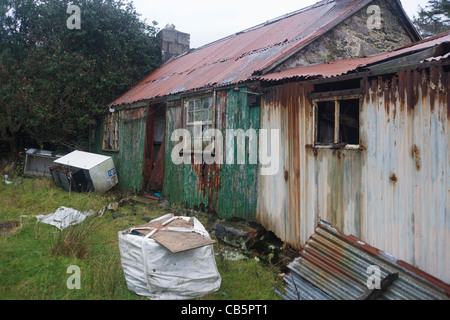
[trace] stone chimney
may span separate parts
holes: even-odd
[[[157,36],[160,42],[161,48],[162,59],[162,63],[164,63],[173,57],[180,55],[189,51],[190,49],[190,34],[185,33],[175,30],[175,25],[170,25],[172,26],[167,26],[158,33]]]

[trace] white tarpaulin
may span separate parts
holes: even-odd
[[[62,230],[72,225],[78,224],[82,222],[86,217],[93,214],[93,211],[85,212],[81,212],[74,209],[61,206],[53,213],[45,215],[40,215],[36,216],[39,222],[49,224],[55,226],[61,230]]]
[[[133,228],[119,232],[119,245],[122,266],[125,276],[128,288],[137,294],[157,300],[171,300],[192,299],[219,290],[221,282],[221,278],[216,265],[212,243],[194,248],[199,243],[193,244],[193,249],[187,249],[174,253],[161,243],[167,244],[171,239],[153,238],[151,237],[161,231],[169,232],[180,232],[186,234],[194,232],[204,237],[207,241],[211,241],[208,233],[201,223],[195,218],[183,217],[174,217],[171,213],[149,222],[154,223],[163,222],[157,227],[147,227],[149,232],[145,235],[137,235],[132,231],[144,228]],[[170,223],[175,219],[193,222],[193,228],[170,227]],[[186,247],[186,243],[179,243],[180,247]],[[169,248],[178,244],[169,243]]]

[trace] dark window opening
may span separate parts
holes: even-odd
[[[317,104],[318,110],[317,115],[318,113],[317,143],[325,144],[329,144],[334,143],[335,127],[335,101],[324,101],[326,102],[321,102]]]
[[[261,106],[261,99],[260,95],[252,94],[247,94],[247,106],[250,107],[257,107]]]
[[[360,107],[360,103],[359,99],[342,99],[334,98],[336,99],[316,102],[316,115],[317,119],[316,126],[316,139],[315,143],[318,145],[339,145],[343,147],[347,145],[358,145],[360,138],[360,123],[359,119]]]
[[[340,100],[339,127],[339,142],[343,142],[348,144],[352,144],[356,145],[359,144],[359,99],[354,99],[350,100]]]
[[[352,79],[338,82],[331,82],[319,83],[314,85],[314,92],[317,93],[329,92],[334,91],[338,91],[355,89],[360,89],[360,79],[356,78]]]

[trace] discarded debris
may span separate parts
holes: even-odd
[[[70,226],[78,224],[85,220],[86,217],[95,213],[92,211],[82,212],[74,209],[61,206],[53,213],[45,215],[40,215],[36,216],[37,220],[40,222],[52,225],[57,227],[58,229],[63,230]]]
[[[128,289],[139,295],[146,296],[154,300],[163,299],[175,300],[182,299],[192,299],[219,290],[221,282],[221,278],[217,268],[212,244],[216,241],[211,239],[208,233],[201,223],[194,217],[176,217],[172,214],[167,214],[146,224],[138,226],[119,232],[119,245],[122,267],[124,271]]]
[[[125,202],[131,201],[129,197],[126,198],[124,198],[117,202],[113,202],[103,207],[98,211],[97,216],[102,217],[104,213],[108,210],[112,211],[116,211],[118,208],[120,206]]]
[[[233,261],[247,259],[247,256],[246,256],[236,249],[222,248],[217,253],[217,254],[221,260],[226,260]]]
[[[62,187],[67,191],[87,192],[91,191],[103,193],[109,190],[113,187],[118,184],[118,178],[112,157],[80,151],[76,150],[69,154],[54,161],[55,165],[50,168],[51,173],[56,184]]]
[[[217,224],[216,227],[215,234],[217,238],[225,243],[238,248],[245,250],[251,249],[258,240],[258,230],[255,228],[249,226],[248,224],[241,222],[224,221]]]
[[[345,234],[332,226],[331,224],[321,220],[315,232],[310,238],[300,253],[288,266],[290,273],[283,275],[286,285],[283,290],[274,289],[279,296],[287,300],[428,300],[448,300],[450,292],[450,286],[443,282],[407,263],[362,241],[354,236]],[[369,270],[378,270],[371,275]]]
[[[50,168],[54,165],[54,161],[58,159],[63,156],[57,154],[53,151],[44,150],[40,150],[32,148],[28,148],[25,153],[25,159],[24,168],[23,172],[24,176],[51,176]]]
[[[6,176],[5,174],[4,179],[5,184],[10,184],[14,182],[8,181],[9,176],[7,174]]]

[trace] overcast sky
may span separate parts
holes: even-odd
[[[168,0],[164,1],[146,0],[132,0],[137,12],[141,14],[141,18],[146,19],[149,24],[152,21],[158,21],[158,28],[163,28],[168,24],[174,24],[177,30],[184,32],[189,33],[191,37],[191,48],[196,48],[206,44],[280,16],[308,6],[318,2],[318,0],[231,0],[224,1],[210,0]],[[417,13],[419,5],[425,7],[428,1],[426,0],[402,0],[403,7],[411,19]]]

